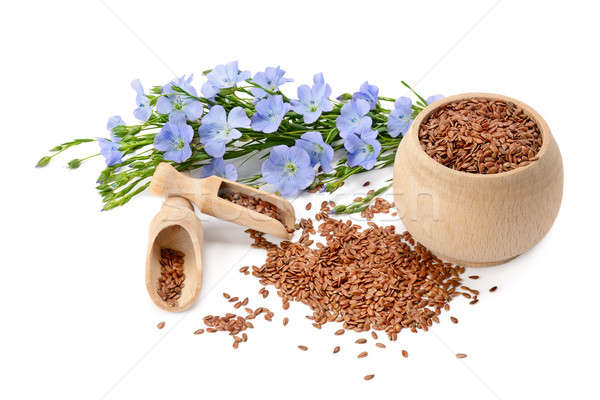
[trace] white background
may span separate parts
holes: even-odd
[[[0,13],[2,102],[2,264],[0,299],[0,398],[7,399],[260,398],[460,398],[465,399],[598,398],[598,241],[598,163],[599,25],[593,2],[513,1],[358,2],[156,1],[119,2],[101,1],[3,2]],[[196,73],[195,86],[201,86],[201,70],[236,59],[242,68],[255,71],[280,64],[296,82],[283,87],[292,97],[298,84],[310,82],[313,73],[323,71],[335,94],[356,90],[365,79],[379,86],[383,96],[407,95],[399,80],[405,79],[425,95],[483,91],[503,93],[529,103],[547,120],[561,149],[566,169],[563,206],[551,231],[538,246],[504,266],[466,271],[483,277],[472,285],[482,290],[481,302],[474,307],[457,300],[430,333],[403,332],[386,350],[376,349],[372,340],[362,347],[352,342],[361,335],[333,336],[334,325],[316,331],[305,318],[309,308],[296,303],[285,313],[274,291],[266,301],[259,299],[257,279],[239,274],[238,268],[264,262],[264,251],[248,248],[249,240],[239,227],[205,218],[204,288],[196,305],[184,314],[168,314],[154,307],[147,294],[143,281],[147,227],[162,200],[143,195],[121,209],[103,213],[93,184],[104,161],[95,158],[74,172],[64,168],[70,158],[96,152],[95,143],[54,160],[46,169],[34,169],[34,164],[49,148],[70,138],[104,136],[107,116],[117,114],[133,122],[134,94],[128,83],[138,77],[147,87],[168,82],[175,74]],[[275,311],[274,323],[258,322],[247,343],[235,352],[226,334],[191,335],[206,314],[223,314],[231,309],[221,296],[222,291],[250,299],[252,306],[265,305]],[[345,198],[362,190],[360,183],[367,179],[380,183],[392,175],[390,169],[360,177],[337,194]],[[300,217],[308,200],[320,203],[322,195],[306,195],[295,202]],[[371,354],[365,359],[355,359],[363,347]],[[285,329],[280,324],[284,314],[292,320]],[[370,372],[377,375],[370,383],[361,379]],[[335,344],[343,346],[339,355],[330,354]],[[449,323],[449,314],[459,317],[459,325]],[[456,360],[456,352],[468,353],[468,359]],[[297,350],[298,343],[311,347],[307,353]],[[166,327],[160,331],[154,326],[164,319]],[[401,349],[409,350],[409,359],[401,358]],[[493,285],[499,285],[497,293],[486,292]]]

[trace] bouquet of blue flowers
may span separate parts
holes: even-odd
[[[314,74],[312,86],[304,84],[297,87],[297,98],[288,98],[279,87],[291,81],[280,67],[269,67],[253,76],[249,71],[240,71],[236,61],[203,72],[206,78],[199,95],[192,84],[193,76],[177,78],[163,86],[155,86],[146,94],[139,80],[134,80],[131,85],[136,94],[136,107],[132,114],[140,123],[129,125],[119,116],[111,116],[106,124],[111,138],[86,138],[69,141],[50,149],[51,154],[39,160],[37,167],[46,166],[53,157],[74,146],[95,141],[99,144],[99,153],[69,161],[68,168],[77,168],[88,158],[103,155],[106,164],[97,181],[97,188],[103,200],[103,211],[121,206],[146,189],[157,165],[167,161],[179,171],[201,169],[201,177],[216,175],[256,187],[270,183],[282,196],[294,196],[303,190],[334,192],[350,177],[375,168],[382,168],[393,164],[395,150],[416,115],[440,95],[424,99],[404,82],[401,82],[417,96],[415,104],[409,97],[391,98],[379,96],[379,87],[365,82],[355,94],[344,93],[332,101],[330,85],[326,83],[322,73]],[[232,160],[255,158],[262,160],[261,170],[240,178]],[[356,206],[338,208],[340,212],[361,211]],[[391,108],[382,107],[382,101],[394,104]]]

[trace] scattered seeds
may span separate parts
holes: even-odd
[[[368,352],[364,351],[366,352],[362,352],[358,354],[357,358],[364,358],[368,356]]]
[[[297,346],[300,350],[305,351],[309,350],[308,349],[308,347],[303,345],[299,345]]]
[[[158,323],[157,326],[158,329],[162,329],[164,328],[166,323],[164,322],[166,321],[162,321]]]
[[[333,354],[335,354],[339,352],[340,350],[340,346],[335,346],[333,352]]]
[[[283,326],[287,326],[288,322],[289,322],[289,318],[288,317],[284,317],[283,320]]]
[[[470,275],[469,278],[475,280],[481,278],[477,275]]]
[[[310,202],[306,204],[305,208],[306,210],[310,210],[312,206],[312,203]]]
[[[196,329],[198,330],[194,331],[194,335],[199,335],[204,333],[204,329]]]
[[[367,343],[367,340],[364,338],[360,338],[356,340],[355,343],[358,344],[363,344]]]
[[[452,316],[451,315],[450,320],[455,324],[457,324],[458,323],[458,319],[456,317]]]
[[[345,331],[344,329],[339,329],[333,334],[340,336],[338,335],[342,335],[346,332]]]
[[[363,183],[363,187],[366,187],[370,185],[370,181],[367,181]]]
[[[381,343],[382,342],[377,342],[376,345],[377,347],[382,348],[386,348],[385,344]]]
[[[456,358],[462,359],[467,357],[467,355],[463,353],[457,353],[456,356]]]
[[[494,286],[489,289],[490,292],[494,292],[496,291],[498,287],[496,286]]]
[[[406,350],[402,350],[402,355],[405,359],[406,358],[408,357],[408,352]]]
[[[373,374],[368,375],[364,376],[364,380],[368,381],[374,378],[376,376]]]
[[[376,332],[374,331],[372,331],[371,334],[372,338],[376,340],[378,339],[378,336]]]

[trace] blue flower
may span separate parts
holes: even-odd
[[[366,80],[360,87],[359,91],[353,94],[353,99],[362,99],[368,102],[370,106],[370,110],[374,110],[378,102],[378,96],[379,90],[377,86],[369,84]]]
[[[104,158],[107,166],[111,166],[122,161],[123,154],[118,148],[118,144],[109,140],[102,138],[97,138],[100,148],[100,152]]]
[[[107,130],[110,132],[111,136],[111,140],[114,142],[120,142],[121,138],[118,136],[114,134],[113,129],[117,127],[118,126],[125,126],[125,122],[119,115],[115,115],[110,117],[109,118],[106,125]]]
[[[341,114],[336,121],[336,125],[342,138],[344,138],[350,134],[356,133],[366,128],[370,127],[372,123],[372,119],[366,115],[370,110],[368,102],[362,99],[354,99],[342,106]]]
[[[237,181],[238,173],[236,167],[232,164],[228,164],[221,158],[213,158],[209,164],[204,165],[201,171],[200,177],[203,178],[210,176],[216,176],[224,178],[233,181]]]
[[[433,95],[429,97],[426,99],[427,105],[429,105],[443,98],[444,98],[444,96],[440,94],[436,94],[438,95]]]
[[[255,106],[257,112],[252,116],[251,123],[252,130],[268,133],[276,132],[285,114],[289,111],[291,107],[289,103],[284,103],[281,95],[272,95],[264,99],[257,102]]]
[[[296,146],[289,147],[285,145],[280,145],[272,148],[269,157],[262,165],[262,175],[266,182],[275,185],[277,191],[284,196],[292,196],[296,195],[302,190],[308,187],[314,181],[315,172],[311,164],[309,154],[303,149]]]
[[[133,112],[134,116],[139,120],[145,122],[148,120],[152,113],[152,109],[150,105],[147,97],[144,92],[143,88],[139,79],[131,81],[131,86],[136,92],[136,103],[138,107]]]
[[[228,117],[225,110],[221,105],[215,105],[210,110],[202,119],[202,123],[198,130],[200,141],[204,146],[206,153],[213,157],[222,157],[225,152],[225,146],[230,141],[241,137],[241,132],[235,128],[250,128],[250,121],[245,112],[241,107],[236,107],[231,110]]]
[[[160,151],[164,151],[164,159],[177,162],[182,162],[188,159],[192,154],[191,149],[189,144],[193,138],[194,132],[192,127],[181,121],[177,122],[170,122],[166,123],[158,134],[154,137],[154,147]]]
[[[351,134],[346,137],[344,141],[344,146],[349,153],[348,158],[348,165],[351,167],[360,166],[368,170],[373,168],[377,160],[377,158],[381,150],[381,145],[377,140],[377,132],[368,127],[366,127],[360,130],[360,136],[355,134]]]
[[[324,142],[323,138],[320,132],[314,131],[303,133],[300,139],[296,139],[296,146],[303,148],[309,155],[311,162],[311,166],[315,166],[319,162],[324,172],[328,173],[333,170],[331,163],[334,153],[333,147]]]
[[[313,80],[314,84],[312,88],[307,85],[302,85],[298,87],[297,91],[299,99],[291,101],[292,109],[297,113],[303,115],[304,122],[308,124],[315,122],[319,117],[323,111],[330,111],[333,109],[333,105],[329,98],[331,91],[330,85],[325,84],[323,74],[319,73],[314,75]]]
[[[212,71],[207,74],[208,81],[202,86],[201,91],[204,96],[208,98],[212,98],[218,93],[220,89],[234,87],[238,83],[246,80],[250,78],[250,72],[246,71],[240,72],[238,68],[238,63],[236,60],[225,65],[217,65]]]
[[[279,86],[294,80],[287,78],[283,78],[285,71],[281,70],[279,66],[275,67],[267,67],[265,71],[256,73],[253,79],[254,83],[259,84],[262,88],[254,87],[249,89],[255,98],[262,98],[267,96],[268,94],[263,88],[270,91],[271,92],[276,92],[279,90]]]
[[[172,86],[176,86],[182,89],[192,96],[197,96],[197,92],[191,85],[193,75],[186,79],[185,75],[172,81],[163,87],[161,91],[161,96],[158,98],[156,106],[159,113],[164,114],[169,114],[169,121],[174,122],[185,122],[186,117],[190,120],[195,120],[201,117],[203,112],[203,107],[201,102],[184,94],[175,91]]]
[[[394,109],[390,112],[387,123],[388,134],[392,137],[396,137],[400,134],[405,134],[412,123],[411,115],[412,117],[412,102],[410,98],[406,97],[399,97],[394,104]]]

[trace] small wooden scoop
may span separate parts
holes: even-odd
[[[286,199],[226,179],[214,176],[202,179],[196,179],[186,176],[167,163],[160,163],[155,171],[149,189],[152,194],[159,195],[183,197],[196,205],[201,212],[209,215],[285,239],[291,238],[295,222],[295,214],[293,206]],[[238,193],[257,198],[272,204],[278,208],[281,221],[227,200],[218,195],[226,192]]]
[[[167,311],[174,312],[182,311],[190,307],[195,301],[199,294],[202,282],[202,252],[203,232],[201,223],[194,213],[192,204],[188,200],[178,197],[168,197],[164,203],[161,209],[153,219],[150,226],[145,278],[147,290],[154,303],[159,307]],[[164,248],[176,250],[184,254],[183,272],[185,276],[183,289],[175,307],[171,306],[158,295],[159,281],[161,274],[161,250]]]

